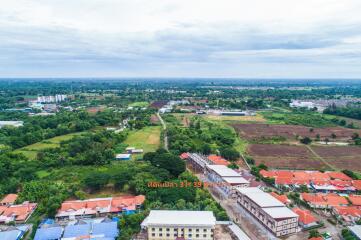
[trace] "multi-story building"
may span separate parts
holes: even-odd
[[[193,171],[198,172],[203,172],[206,166],[212,164],[212,162],[205,156],[195,153],[187,153],[186,158],[187,162],[191,167]]]
[[[205,174],[209,181],[210,181],[209,185],[212,186],[216,187],[222,190],[227,196],[236,197],[236,188],[239,187],[249,187],[249,181],[248,181],[242,177],[239,173],[223,165],[207,165],[205,168]]]
[[[189,240],[193,239],[202,240],[214,240],[214,231],[216,223],[216,219],[211,211],[179,211],[157,210],[151,210],[149,216],[141,223],[142,229],[147,230],[148,240],[173,240],[180,239]]]
[[[295,233],[299,231],[298,224],[298,220],[299,216],[288,208],[281,202],[269,194],[264,192],[258,188],[254,187],[248,188],[237,188],[237,202],[247,211],[252,215],[261,223],[274,234],[278,237]]]

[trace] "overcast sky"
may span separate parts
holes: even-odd
[[[0,15],[0,77],[202,77],[307,78],[361,78],[361,0],[355,0],[115,0],[1,0]]]

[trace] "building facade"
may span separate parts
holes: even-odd
[[[216,220],[212,212],[208,211],[178,211],[156,210],[152,210],[147,218],[143,222],[141,225],[143,229],[147,231],[148,240],[173,240],[180,239],[189,240],[193,239],[206,240],[214,240],[214,231],[216,223]]]
[[[278,237],[286,235],[293,234],[299,231],[298,224],[298,215],[289,209],[281,202],[269,194],[264,192],[258,188],[249,187],[251,188],[237,188],[237,203],[241,206],[247,211],[276,236]]]

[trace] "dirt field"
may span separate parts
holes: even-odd
[[[232,121],[251,122],[257,122],[262,123],[266,122],[262,115],[257,114],[256,116],[231,116],[213,115],[203,115],[203,116],[205,119],[221,121]]]
[[[164,100],[160,100],[162,101],[155,101],[150,104],[150,107],[153,108],[159,109],[163,107],[163,106],[167,104],[168,101]]]
[[[331,138],[331,134],[335,134],[337,139],[347,139],[351,138],[352,134],[356,132],[361,135],[361,130],[343,128],[341,127],[317,128],[311,128],[303,126],[295,125],[283,125],[261,124],[234,124],[232,125],[241,136],[247,139],[258,139],[262,137],[269,138],[279,136],[284,137],[288,139],[295,138],[296,136],[307,137],[315,138],[317,134],[322,138]]]
[[[316,153],[330,164],[341,170],[346,169],[361,172],[361,147],[353,146],[313,146],[312,148]]]
[[[275,145],[277,144],[251,144],[248,148],[247,152],[252,156],[255,161],[257,165],[263,163],[267,166],[271,168],[294,169],[327,169],[327,165],[322,162],[322,161],[317,159],[310,150],[303,146]]]

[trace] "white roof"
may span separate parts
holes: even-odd
[[[207,167],[217,173],[219,176],[224,177],[240,177],[241,175],[232,169],[228,168],[227,166],[221,165],[208,165]]]
[[[263,208],[262,210],[264,211],[270,216],[275,219],[285,218],[298,217],[298,215],[288,208],[286,207],[271,207],[269,208]]]
[[[353,234],[357,236],[359,240],[361,237],[361,225],[353,225],[355,226],[350,226],[348,227],[351,232],[353,232]]]
[[[116,158],[130,158],[131,154],[116,154]]]
[[[264,192],[258,188],[256,187],[251,187],[249,188],[237,188],[237,189],[241,194],[245,195],[249,198],[259,206],[263,208],[266,207],[281,207],[285,206],[284,204],[277,199],[273,197],[273,196],[269,194]]]
[[[166,226],[172,226],[176,225],[181,226],[195,226],[214,227],[216,223],[216,219],[211,211],[180,211],[172,210],[174,211],[168,210],[151,210],[149,216],[145,219],[141,225],[146,227],[155,225]]]
[[[249,184],[249,181],[248,181],[242,177],[224,177],[223,180],[228,183],[231,184]]]

